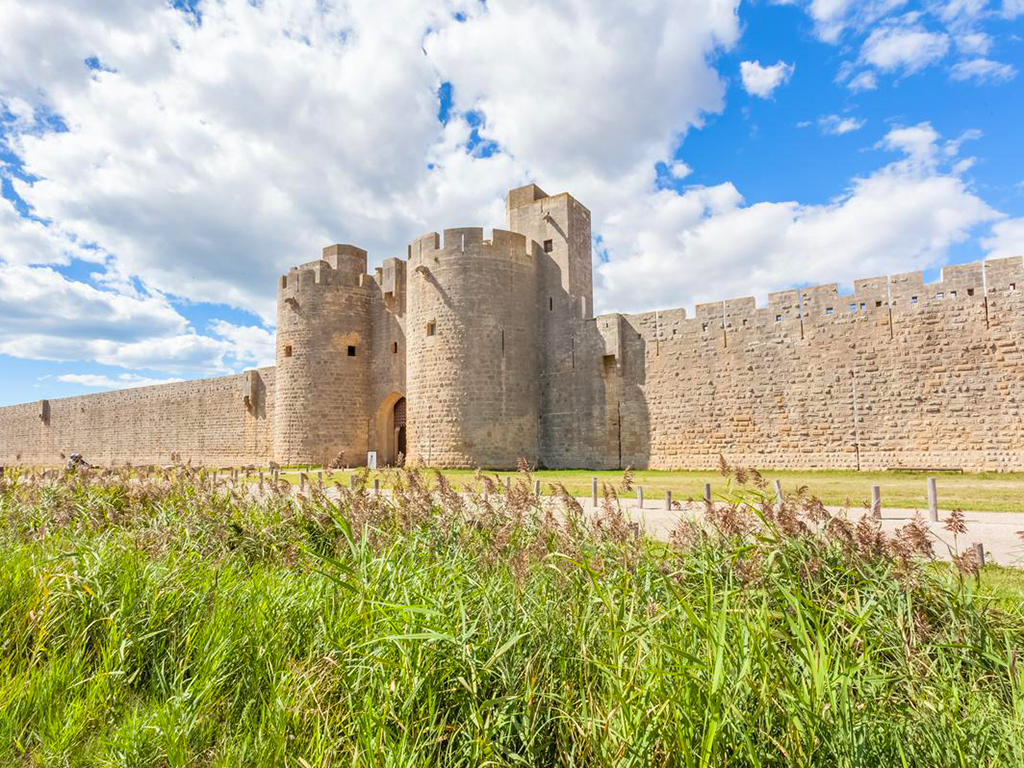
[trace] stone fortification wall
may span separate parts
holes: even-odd
[[[335,245],[324,249],[323,259],[293,268],[279,282],[276,345],[278,406],[275,411],[275,457],[280,464],[329,464],[341,455],[345,464],[364,464],[369,442],[371,415],[372,320],[374,301],[380,298],[375,282],[366,274],[366,251],[349,245]]]
[[[836,284],[771,294],[767,308],[756,308],[753,297],[700,305],[691,319],[682,310],[597,318],[594,329],[584,322],[578,333],[592,342],[585,380],[602,367],[606,373],[591,386],[590,413],[601,417],[593,428],[607,436],[594,464],[663,468],[715,466],[719,455],[756,467],[843,468],[943,467],[970,470],[1021,470],[1024,466],[1024,335],[1024,268],[1019,257],[946,267],[940,281],[925,285],[919,272],[856,281],[853,295],[839,296]],[[581,455],[550,455],[554,466],[588,465],[596,453],[584,443]],[[619,343],[593,344],[601,326],[620,326]]]
[[[407,265],[403,259],[389,258],[375,271],[374,280],[377,290],[372,309],[372,338],[371,401],[374,407],[369,449],[377,452],[378,465],[393,465],[401,451],[396,430],[394,408],[405,395],[406,385],[406,356],[407,350],[405,309],[406,305]]]
[[[275,368],[265,368],[234,376],[136,388],[0,408],[0,465],[61,465],[68,454],[77,451],[94,464],[130,463],[137,465],[170,464],[174,453],[196,465],[228,465],[265,464],[272,457]]]
[[[435,232],[415,240],[409,250],[407,301],[407,386],[409,425],[409,461],[436,466],[515,467],[518,456],[537,461],[539,408],[538,255],[523,235],[494,229],[492,240],[484,240],[482,228],[445,229],[443,245]]]

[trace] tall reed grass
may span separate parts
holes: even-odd
[[[269,488],[261,498],[184,470],[175,479],[75,473],[56,478],[13,477],[0,481],[0,765],[111,766],[571,765],[576,766],[1006,766],[1024,763],[1024,608],[982,598],[969,560],[956,575],[921,565],[930,547],[919,525],[888,539],[868,521],[854,525],[801,494],[778,506],[758,489],[758,477],[734,477],[754,484],[729,507],[707,510],[705,521],[682,523],[668,546],[649,542],[619,511],[615,489],[606,488],[604,510],[591,520],[566,493],[555,507],[539,505],[527,474],[508,491],[481,474],[475,497],[456,494],[441,476],[429,487],[415,471],[396,473],[393,498],[344,489],[301,496]]]

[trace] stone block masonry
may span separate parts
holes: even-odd
[[[698,305],[692,317],[682,309],[593,317],[591,213],[568,193],[550,196],[532,183],[508,193],[506,230],[462,227],[421,236],[406,248],[405,258],[388,258],[370,274],[364,249],[337,244],[278,279],[276,366],[235,376],[0,408],[0,464],[61,464],[61,454],[79,451],[93,462],[168,463],[174,453],[197,464],[363,464],[371,450],[382,467],[404,458],[419,465],[512,468],[520,456],[535,465],[557,468],[705,468],[717,466],[719,454],[736,463],[763,468],[1024,470],[1024,266],[1020,257],[946,267],[940,280],[926,285],[920,272],[856,280],[851,295],[841,295],[835,284],[772,293],[762,308],[750,297]]]
[[[273,367],[249,371],[240,375],[136,388],[0,408],[0,465],[61,465],[68,454],[79,451],[88,462],[106,465],[129,462],[136,465],[169,464],[175,454],[196,465],[232,465],[265,464],[273,457],[273,408],[275,371]]]
[[[1021,346],[1024,341],[1024,271],[1020,257],[948,267],[939,281],[925,285],[919,272],[857,281],[852,295],[840,296],[835,285],[772,294],[766,308],[757,308],[751,298],[698,306],[694,319],[679,310],[622,316],[627,329],[623,381],[633,424],[623,421],[624,462],[653,468],[714,467],[721,452],[733,461],[756,467],[878,469],[905,467],[1003,471],[1024,469],[1024,361]]]

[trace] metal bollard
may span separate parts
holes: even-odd
[[[534,480],[534,495],[539,498],[541,495],[541,484],[540,480]]]
[[[776,498],[777,503],[784,503],[785,498],[782,489],[780,480],[776,479],[774,482],[774,487]]]
[[[374,482],[374,491],[375,495],[379,495],[380,493],[380,479],[375,477]]]
[[[317,480],[318,486],[322,488],[323,486],[323,472],[318,470],[317,475]]]
[[[666,491],[665,506],[665,510],[672,510],[672,491]]]
[[[637,486],[637,491],[638,507],[642,509],[644,505],[644,494],[642,486]]]
[[[592,479],[592,503],[595,508],[598,504],[598,480],[595,476]]]
[[[932,477],[927,479],[927,485],[929,516],[931,521],[936,522],[939,520],[938,513],[936,478]]]
[[[712,504],[711,486],[710,482],[704,485],[704,502],[707,504]]]
[[[874,517],[881,519],[882,516],[881,509],[880,486],[874,484],[871,491],[871,510]]]
[[[300,491],[304,490],[305,488],[307,478],[305,472],[300,472],[299,475],[300,487]]]

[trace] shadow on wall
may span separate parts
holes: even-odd
[[[646,342],[619,313],[590,319],[585,300],[566,291],[561,282],[561,272],[551,258],[544,254],[542,264],[543,281],[540,295],[544,355],[541,394],[541,425],[539,466],[553,468],[623,469],[628,466],[646,468],[650,459],[650,416],[643,386],[646,382]]]

